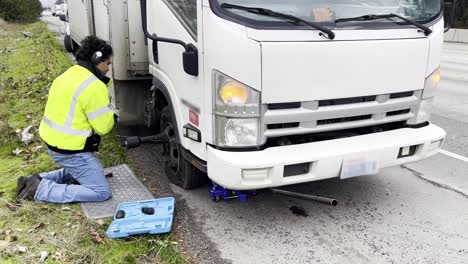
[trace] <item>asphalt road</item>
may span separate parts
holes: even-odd
[[[446,129],[448,136],[443,148],[448,151],[426,160],[404,166],[386,169],[376,176],[367,176],[344,180],[333,179],[288,187],[289,190],[337,198],[339,206],[334,207],[263,192],[246,203],[235,201],[214,203],[209,200],[207,186],[191,191],[185,191],[167,182],[159,155],[160,149],[148,146],[129,151],[129,156],[137,167],[137,175],[156,196],[174,195],[177,199],[174,232],[195,263],[439,263],[468,263],[468,158],[468,126],[468,45],[445,43],[441,68],[443,79],[435,102],[432,122]],[[63,38],[62,22],[53,17],[44,19],[62,44]],[[289,211],[291,206],[302,206],[309,216],[296,216]]]

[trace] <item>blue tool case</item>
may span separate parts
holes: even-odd
[[[114,218],[106,233],[109,238],[124,238],[132,235],[141,234],[157,234],[170,232],[172,226],[175,200],[172,196],[171,197],[163,198],[141,201],[120,203],[117,208]]]

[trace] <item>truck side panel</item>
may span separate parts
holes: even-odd
[[[70,22],[70,34],[72,38],[75,42],[79,43],[87,36],[92,34],[93,27],[92,23],[92,11],[91,6],[89,0],[84,1],[78,0],[68,0],[68,18]]]
[[[147,45],[142,29],[141,17],[140,2],[139,0],[135,1],[128,1],[128,29],[129,35],[128,35],[130,63],[130,71],[134,74],[147,74],[148,72],[149,63]]]
[[[94,15],[95,13],[94,19],[95,35],[100,38],[110,43],[109,26],[108,1],[93,1]]]

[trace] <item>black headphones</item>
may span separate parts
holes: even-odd
[[[98,63],[102,62],[103,55],[102,50],[105,48],[103,47],[100,51],[96,51],[95,54],[94,52],[91,58],[91,62],[95,65],[100,64]]]

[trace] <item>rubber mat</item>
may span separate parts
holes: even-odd
[[[136,177],[134,174],[126,164],[123,164],[118,166],[107,168],[105,169],[105,173],[111,173],[114,175],[108,179],[112,189],[112,198],[103,202],[91,202],[81,203],[81,207],[87,217],[91,219],[96,219],[108,217],[112,217],[113,216],[118,205],[123,202],[147,200],[155,198],[153,196],[146,188]]]

